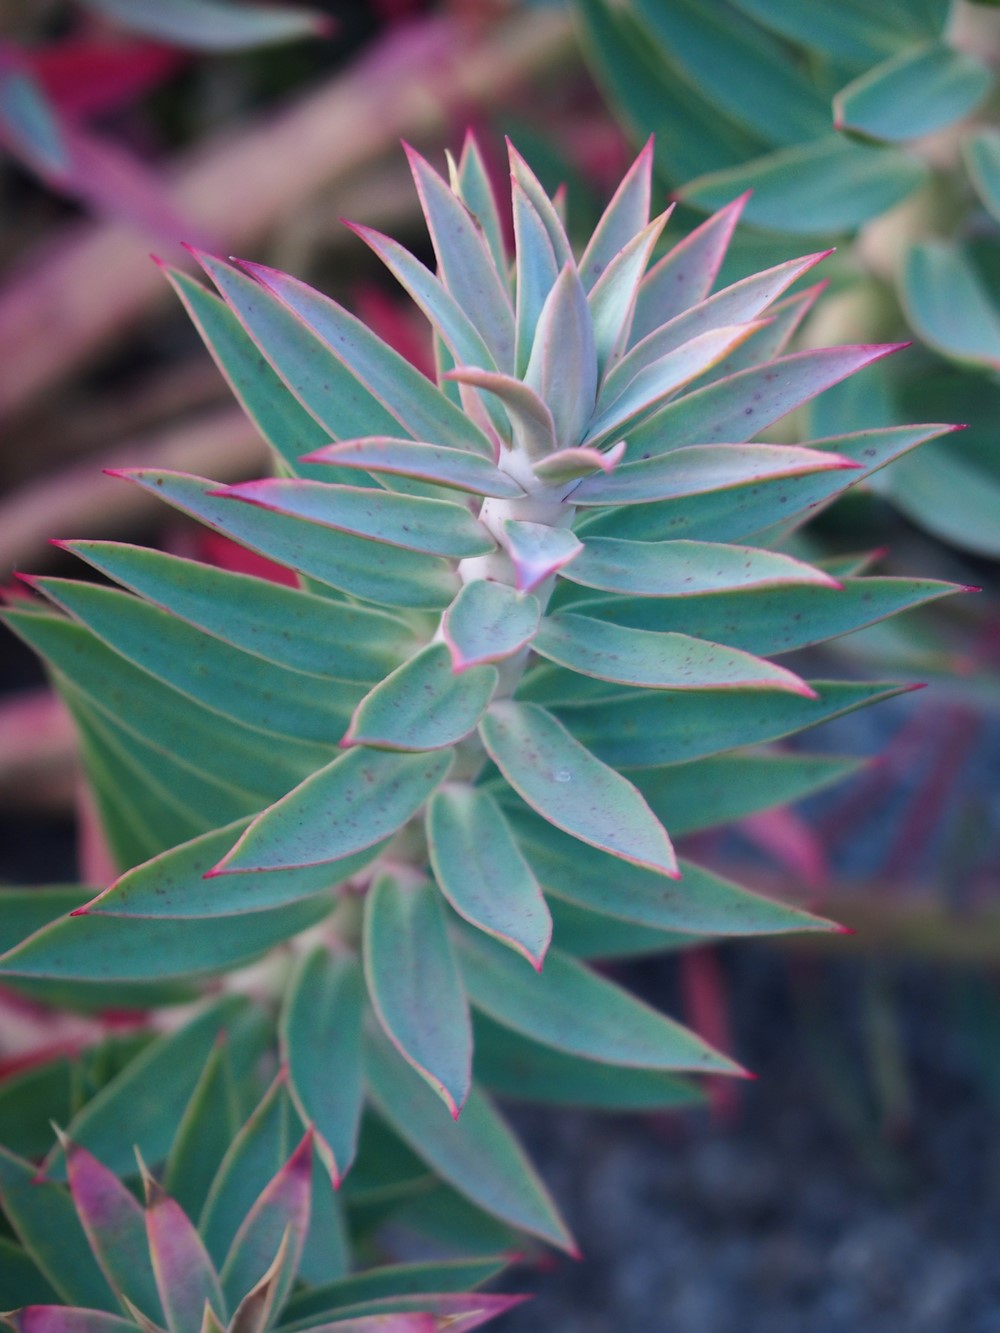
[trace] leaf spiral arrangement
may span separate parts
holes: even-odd
[[[122,876],[100,894],[5,895],[20,940],[0,957],[0,978],[32,995],[104,1005],[165,1004],[295,938],[274,1035],[284,1070],[271,1097],[312,1132],[330,1180],[343,1180],[357,1155],[362,1113],[474,1205],[507,1226],[571,1249],[569,1233],[492,1101],[491,1092],[606,1106],[676,1105],[694,1095],[679,1073],[740,1073],[732,1060],[589,968],[586,959],[678,948],[718,936],[831,928],[830,923],[752,893],[677,855],[671,839],[804,795],[853,770],[853,761],[770,749],[770,743],[896,692],[893,684],[807,680],[771,660],[952,592],[949,583],[833,574],[777,549],[815,510],[947,426],[890,427],[786,446],[752,441],[792,409],[895,349],[881,344],[782,354],[812,293],[785,295],[823,254],[788,261],[710,294],[739,211],[730,204],[656,260],[666,213],[651,220],[651,149],[641,152],[577,260],[556,204],[512,148],[513,263],[482,158],[471,138],[445,180],[414,152],[409,156],[438,265],[434,273],[389,237],[356,227],[433,324],[439,373],[433,384],[339,305],[292,277],[257,264],[197,256],[219,295],[177,270],[167,273],[240,402],[274,450],[278,476],[232,486],[178,473],[135,470],[127,478],[190,517],[295,572],[294,588],[125,544],[77,540],[62,544],[121,588],[50,576],[29,581],[47,600],[13,608],[7,620],[44,658],[78,725],[90,778]],[[69,1124],[70,1138],[125,1173],[133,1141],[153,1166],[166,1159],[220,1025],[218,1013],[181,1073],[184,1028],[150,1047],[176,1075],[173,1112],[123,1111],[152,1068],[124,1071]]]

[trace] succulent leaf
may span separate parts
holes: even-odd
[[[425,879],[404,880],[385,873],[374,881],[365,901],[364,960],[368,992],[381,1025],[397,1050],[441,1097],[453,1117],[457,1119],[471,1087],[472,1035],[465,993],[449,940],[440,897],[431,882]]]
[[[484,579],[476,579],[466,584],[442,617],[441,632],[451,654],[453,667],[458,672],[480,664],[500,661],[514,654],[531,640],[539,621],[541,604],[529,593],[522,593],[505,584]]]
[[[427,825],[429,852],[437,884],[454,909],[464,919],[524,954],[539,969],[551,938],[551,918],[539,884],[520,851],[504,815],[487,791],[457,784],[446,784],[436,791],[428,804]]]
[[[206,1303],[223,1319],[225,1315],[225,1306],[218,1277],[195,1227],[174,1199],[146,1172],[144,1178],[146,1201],[145,1218],[149,1255],[169,1333],[200,1333]]]
[[[546,820],[583,841],[608,851],[613,855],[672,877],[677,875],[676,861],[668,836],[634,786],[576,742],[555,717],[535,704],[494,703],[479,726],[488,753],[514,790]]]
[[[338,1185],[355,1156],[362,1103],[361,1070],[361,1027],[364,991],[363,979],[356,959],[332,956],[320,945],[302,958],[286,994],[280,1025],[281,1051],[288,1068],[289,1090],[303,1120],[315,1127],[318,1149]],[[327,1058],[317,1058],[322,1051]]]
[[[128,1313],[126,1299],[153,1321],[162,1321],[163,1317],[158,1285],[150,1258],[144,1213],[134,1196],[116,1175],[83,1148],[61,1135],[60,1140],[66,1156],[69,1185],[76,1211],[95,1256],[110,1285]]]

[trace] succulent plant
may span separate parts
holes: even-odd
[[[503,247],[504,219],[472,139],[444,179],[416,152],[409,155],[437,261],[436,274],[387,236],[356,228],[433,324],[439,374],[433,384],[337,304],[294,278],[261,265],[198,255],[219,297],[180,271],[166,271],[234,392],[275,452],[278,476],[231,486],[177,473],[136,469],[127,478],[196,520],[295,572],[294,588],[127,544],[72,540],[62,545],[123,589],[53,576],[28,580],[53,606],[28,598],[7,620],[43,657],[79,728],[85,763],[120,877],[103,892],[1,893],[11,947],[0,958],[0,979],[32,996],[97,1006],[166,1004],[292,940],[244,985],[281,998],[277,1040],[291,1112],[311,1128],[330,1179],[343,1180],[356,1155],[361,1115],[485,1214],[569,1250],[570,1234],[493,1103],[491,1093],[610,1107],[677,1105],[694,1095],[682,1073],[740,1074],[740,1066],[587,965],[587,959],[682,948],[718,936],[837,928],[797,907],[765,899],[676,854],[672,838],[803,796],[854,770],[853,760],[775,750],[771,743],[898,691],[894,684],[807,680],[771,660],[951,593],[950,583],[834,574],[779,549],[813,511],[947,426],[888,427],[795,445],[751,442],[788,411],[895,349],[864,345],[781,354],[816,289],[785,295],[823,255],[794,259],[709,295],[741,206],[730,204],[653,263],[666,215],[650,220],[652,150],[642,150],[577,261],[556,205],[512,148],[513,263]],[[189,1102],[228,997],[179,1032],[160,1038],[68,1123],[69,1138],[125,1174],[133,1141],[156,1169]]]
[[[1000,209],[1000,138],[995,107],[1000,16],[989,0],[906,0],[876,8],[851,0],[822,0],[805,8],[766,0],[574,0],[589,60],[612,105],[637,141],[656,132],[659,173],[685,207],[705,213],[744,190],[752,191],[738,243],[744,265],[806,237],[840,246],[834,300],[818,323],[829,338],[832,323],[859,336],[915,336],[923,347],[889,372],[882,367],[865,387],[870,421],[882,424],[909,420],[914,412],[956,416],[971,426],[959,450],[939,442],[886,473],[877,485],[908,517],[961,550],[995,559],[1000,553],[1000,460],[995,437],[1000,328],[996,287]],[[808,429],[832,433],[859,408],[849,391],[817,405]]]
[[[69,1190],[50,1179],[39,1180],[30,1164],[5,1151],[0,1158],[0,1178],[5,1206],[31,1264],[5,1274],[5,1297],[27,1289],[42,1299],[0,1317],[14,1333],[129,1333],[264,1333],[273,1327],[319,1328],[335,1322],[341,1333],[429,1333],[446,1328],[456,1333],[476,1328],[520,1302],[521,1297],[454,1291],[431,1292],[426,1284],[434,1275],[446,1281],[469,1271],[448,1272],[447,1265],[399,1266],[369,1275],[363,1285],[349,1278],[315,1287],[306,1298],[295,1287],[308,1244],[317,1245],[311,1210],[314,1155],[311,1130],[306,1133],[292,1154],[254,1199],[245,1176],[238,1180],[248,1211],[233,1210],[233,1173],[223,1169],[209,1193],[199,1228],[139,1160],[145,1207],[123,1181],[89,1152],[60,1134]],[[397,1294],[409,1281],[419,1291]]]

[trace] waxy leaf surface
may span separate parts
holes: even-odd
[[[513,1226],[572,1253],[574,1244],[552,1201],[505,1122],[484,1094],[473,1085],[458,1122],[452,1120],[438,1097],[420,1076],[400,1060],[386,1038],[373,1034],[366,1046],[365,1065],[368,1085],[376,1105],[402,1139],[446,1181],[481,1208]]]
[[[789,556],[748,547],[730,546],[718,543],[679,541],[643,543],[611,538],[591,537],[563,576],[572,582],[599,589],[641,598],[686,598],[698,594],[781,585],[813,584],[828,588],[837,584],[829,575]]]
[[[610,852],[614,855],[672,876],[676,873],[676,861],[667,834],[631,782],[603,764],[575,740],[551,714],[536,705],[506,702],[493,705],[479,727],[488,753],[515,791],[545,819],[585,842]]]
[[[487,791],[448,783],[435,792],[428,805],[427,830],[431,862],[438,885],[454,909],[468,922],[523,953],[536,967],[540,967],[551,936],[551,919],[538,882],[520,851],[501,810]]]
[[[359,745],[316,773],[257,817],[215,871],[221,874],[314,865],[336,861],[374,845],[400,828],[418,809],[443,778],[452,760],[449,751],[412,755],[383,752]]]
[[[521,593],[506,584],[477,578],[466,584],[442,617],[442,634],[450,652],[455,670],[463,671],[478,664],[500,661],[516,652],[530,641],[538,625],[540,609],[537,599],[529,593]]]
[[[343,743],[368,746],[393,751],[420,751],[439,750],[454,744],[474,729],[490,700],[498,680],[496,668],[489,665],[472,666],[460,673],[454,672],[450,650],[445,643],[437,643],[427,647],[391,674],[364,698],[355,711]]]
[[[365,972],[369,994],[381,1024],[399,1052],[441,1097],[456,1119],[471,1087],[472,1036],[465,994],[446,929],[444,912],[437,891],[431,881],[405,882],[388,874],[380,876],[366,896],[364,935]]]
[[[536,974],[525,968],[515,957],[480,935],[463,931],[457,943],[463,978],[472,1003],[496,1021],[540,1043],[583,1058],[628,1067],[737,1074],[740,1068],[690,1032],[554,947],[549,950],[543,970]]]

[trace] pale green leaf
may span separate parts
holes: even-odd
[[[833,108],[836,128],[879,140],[903,143],[943,129],[969,115],[987,94],[993,82],[992,70],[971,52],[959,50],[941,39],[905,50],[854,80],[834,97]]]
[[[538,882],[517,846],[503,813],[486,791],[448,783],[431,796],[426,817],[430,860],[438,885],[454,909],[467,921],[523,953],[536,967],[540,967],[551,937],[551,920]]]
[[[319,945],[301,959],[286,993],[280,1021],[281,1053],[288,1066],[290,1093],[304,1121],[315,1126],[321,1151],[337,1184],[349,1168],[355,1155],[361,1108],[361,1026],[364,986],[356,959],[331,954]]]
[[[373,846],[399,829],[417,810],[444,777],[452,761],[449,751],[412,755],[378,751],[360,745],[337,758],[256,817],[229,854],[219,863],[214,873],[223,874],[314,865],[336,861]]]
[[[522,520],[506,519],[502,525],[507,542],[507,550],[515,569],[517,590],[522,593],[529,593],[572,562],[583,552],[583,546],[578,537],[568,528],[558,528]]]
[[[494,704],[479,726],[486,749],[506,779],[524,800],[549,821],[582,841],[609,851],[613,855],[671,876],[676,874],[676,863],[667,834],[633,785],[582,747],[551,714],[536,705],[505,702]]]
[[[428,879],[404,880],[385,873],[377,879],[365,898],[364,959],[369,996],[382,1026],[401,1056],[422,1076],[457,1119],[470,1091],[472,1071],[472,1034],[464,990],[446,930],[444,913],[437,890]]]
[[[580,276],[588,292],[624,247],[647,226],[650,214],[652,186],[653,142],[649,139],[621,181],[589,240],[579,263]]]
[[[455,744],[474,729],[490,700],[498,681],[497,669],[489,665],[471,666],[460,672],[454,671],[450,648],[444,643],[435,643],[422,650],[387,677],[361,701],[354,713],[342,744],[367,746],[393,751],[417,751],[440,750]]]
[[[837,587],[836,581],[824,572],[788,556],[751,547],[689,541],[637,542],[601,537],[587,537],[582,551],[562,575],[573,583],[634,597],[657,599],[688,598],[699,594],[722,593],[789,585],[814,585],[828,589]]]
[[[410,477],[476,495],[515,498],[525,495],[523,488],[511,477],[481,455],[420,442],[381,437],[371,438],[331,445],[307,455],[307,461],[333,463],[345,468]]]
[[[514,654],[531,640],[539,621],[540,607],[537,599],[529,593],[519,592],[508,585],[484,579],[476,579],[466,584],[442,617],[442,636],[450,651],[454,668],[461,671],[479,664],[500,661]]]
[[[386,1038],[373,1034],[366,1046],[366,1074],[371,1094],[379,1110],[405,1142],[445,1180],[481,1208],[517,1228],[537,1236],[562,1249],[573,1252],[574,1245],[552,1201],[508,1127],[483,1093],[473,1086],[459,1120],[455,1123],[430,1087],[400,1059]]]
[[[962,249],[948,241],[928,241],[908,247],[901,282],[901,294],[908,318],[915,331],[933,348],[951,358],[996,370],[1000,367],[1000,308]]]
[[[603,1063],[638,1068],[732,1074],[741,1072],[738,1066],[690,1032],[556,948],[550,948],[542,971],[534,974],[509,953],[478,933],[464,932],[459,936],[457,949],[465,985],[472,1003],[502,1025],[562,1052]]]
[[[227,0],[87,0],[88,7],[129,29],[161,41],[199,50],[221,52],[243,50],[323,34],[328,23],[317,10],[288,5],[234,4]]]

